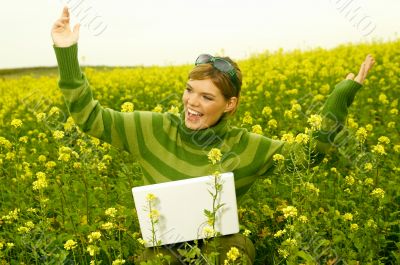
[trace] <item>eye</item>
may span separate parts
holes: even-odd
[[[213,99],[212,97],[207,96],[203,96],[204,99],[210,101],[214,100]]]
[[[185,90],[188,92],[192,92],[192,89],[190,87],[186,87]]]

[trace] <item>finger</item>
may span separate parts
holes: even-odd
[[[69,24],[69,18],[61,18],[57,20],[56,21],[54,24],[54,28],[55,26],[64,27],[68,22]]]
[[[67,6],[64,6],[61,17],[69,17],[69,11]]]
[[[80,25],[79,23],[75,25],[73,29],[74,34],[79,35]]]
[[[355,73],[349,73],[346,77],[346,79],[349,79],[354,80],[355,75],[353,74]]]
[[[54,25],[55,29],[57,27],[64,27],[64,24],[61,22],[56,22]]]
[[[78,41],[79,37],[80,24],[79,23],[75,25],[73,29],[73,33],[75,41]]]

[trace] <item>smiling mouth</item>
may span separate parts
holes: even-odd
[[[199,112],[189,109],[187,109],[188,117],[191,118],[198,118],[202,116],[203,116],[203,114]]]

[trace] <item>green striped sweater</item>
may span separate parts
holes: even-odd
[[[211,174],[215,169],[208,161],[207,155],[211,148],[219,148],[223,155],[219,170],[223,172],[234,171],[236,190],[239,199],[247,191],[258,177],[265,175],[273,169],[273,155],[277,153],[285,154],[297,148],[289,148],[287,143],[249,132],[245,129],[230,126],[228,118],[221,119],[215,126],[201,130],[191,130],[186,127],[183,119],[169,113],[157,113],[146,111],[136,111],[129,113],[124,113],[104,108],[94,99],[87,79],[80,69],[78,59],[78,46],[76,44],[66,48],[54,47],[60,74],[59,86],[64,96],[68,109],[76,124],[86,133],[109,143],[116,147],[127,151],[137,158],[143,170],[144,184],[150,184],[189,178]],[[322,112],[330,122],[330,127],[335,129],[318,132],[317,137],[320,142],[328,143],[340,130],[347,114],[347,110],[361,85],[351,80],[344,80],[338,84],[328,98]]]

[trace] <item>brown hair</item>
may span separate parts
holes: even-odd
[[[237,97],[239,103],[241,84],[242,86],[242,75],[240,70],[237,64],[232,60],[228,57],[219,57],[229,62],[235,68],[236,74],[238,81],[239,88],[236,88],[232,82],[228,74],[222,72],[217,69],[210,64],[200,64],[193,68],[190,72],[188,78],[194,80],[199,80],[210,79],[219,89],[226,100],[228,100],[233,97]],[[236,109],[231,112],[233,114]]]

